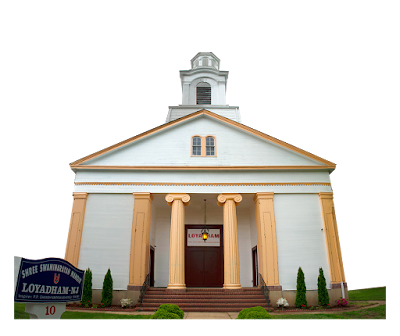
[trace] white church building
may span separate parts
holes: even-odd
[[[115,303],[121,298],[131,297],[136,300],[148,274],[151,286],[184,291],[190,288],[222,288],[227,291],[259,286],[262,279],[270,292],[271,304],[275,305],[277,298],[286,297],[292,306],[294,302],[298,267],[302,267],[305,277],[309,304],[317,304],[317,282],[319,267],[323,269],[332,303],[347,292],[330,180],[336,164],[242,124],[238,107],[226,105],[226,87],[229,71],[220,71],[220,61],[212,52],[200,52],[191,61],[191,70],[180,71],[182,90],[182,105],[169,107],[166,123],[73,162],[69,165],[76,175],[73,196],[73,205],[65,259],[81,269],[91,268],[93,275],[94,300],[100,295],[105,274],[110,267],[113,279]],[[202,239],[202,231],[208,231],[207,241]]]

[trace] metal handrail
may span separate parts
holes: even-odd
[[[144,299],[145,294],[147,290],[150,286],[150,274],[147,274],[147,275],[143,284],[140,291],[140,298],[139,296],[140,304],[140,308],[142,308],[142,304]]]
[[[263,279],[262,275],[259,272],[260,288],[261,290],[268,304],[269,304],[269,290],[264,280]]]

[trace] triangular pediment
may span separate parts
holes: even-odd
[[[244,125],[206,110],[202,110],[162,125],[78,160],[70,164],[72,169],[146,169],[146,167],[153,169],[305,169],[326,169],[331,171],[335,168],[335,164],[303,150]],[[216,156],[191,156],[191,136],[213,136],[216,140]]]

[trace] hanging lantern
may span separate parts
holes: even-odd
[[[204,227],[201,232],[202,234],[202,238],[205,243],[208,237],[209,231],[209,230],[206,225],[206,199],[204,199]]]
[[[206,225],[202,230],[201,232],[202,234],[202,238],[204,242],[208,239],[209,230]]]

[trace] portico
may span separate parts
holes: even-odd
[[[265,193],[255,194],[245,194],[244,206],[239,213],[239,220],[237,211],[243,199],[243,195],[237,193],[203,194],[170,193],[164,196],[160,194],[141,193],[133,195],[140,203],[146,199],[149,206],[143,207],[134,214],[132,226],[132,242],[147,237],[141,246],[147,246],[147,253],[131,253],[130,280],[129,287],[132,289],[141,286],[149,269],[149,247],[153,246],[155,253],[155,286],[166,287],[174,290],[186,288],[185,273],[185,267],[191,267],[189,263],[185,262],[185,251],[188,247],[185,238],[185,223],[188,227],[195,225],[200,226],[204,225],[202,207],[206,198],[207,202],[207,226],[212,229],[221,226],[221,235],[224,239],[219,242],[222,251],[223,289],[241,289],[241,268],[246,287],[253,286],[256,282],[253,278],[252,259],[252,249],[256,247],[264,253],[268,241],[275,245],[266,252],[265,258],[261,257],[258,270],[270,286],[279,286],[276,252],[276,234],[274,228],[269,227],[269,231],[264,233],[266,225],[271,225],[271,220],[267,223],[261,223],[260,219],[264,218],[263,213],[256,215],[260,210],[259,203],[254,203],[253,198],[258,200],[265,197]],[[166,285],[166,267],[165,262],[168,253],[168,282]],[[260,227],[264,230],[262,234],[265,240],[257,238]],[[168,238],[165,234],[168,229],[170,233],[169,238],[169,247],[166,243]],[[273,194],[269,193],[271,205],[273,201]],[[153,232],[145,237],[142,232]],[[155,218],[151,218],[151,213],[156,214]],[[263,260],[275,260],[269,263]],[[169,219],[168,227],[164,224]],[[145,225],[143,218],[148,219]],[[210,253],[214,248],[208,248]],[[243,264],[240,268],[240,258]],[[241,247],[239,254],[239,240]],[[270,220],[274,218],[272,213]],[[198,248],[202,248],[200,243]],[[154,205],[155,209],[150,208]]]

